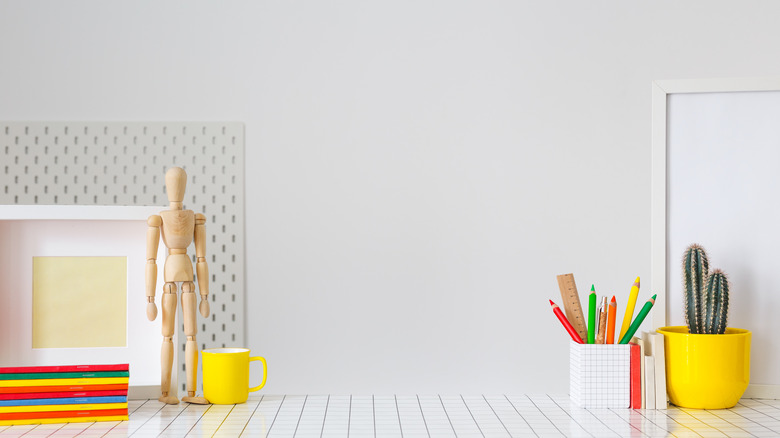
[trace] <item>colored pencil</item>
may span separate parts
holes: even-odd
[[[616,314],[616,301],[615,296],[613,296],[608,306],[607,329],[606,344],[614,344],[614,338]]]
[[[598,329],[596,340],[596,344],[604,344],[606,340],[607,314],[607,299],[604,295],[601,300],[602,302],[599,308]]]
[[[634,314],[635,306],[640,286],[640,277],[637,277],[634,282],[630,291],[626,309],[622,323],[620,332],[619,339],[622,339],[629,327]]]
[[[565,328],[571,337],[574,341],[580,344],[584,343],[577,332],[557,305],[551,300],[549,300],[555,314],[558,318],[561,323]]]
[[[638,329],[655,303],[656,295],[653,295],[644,305],[633,322],[628,329],[624,336],[620,340],[619,344],[627,344],[631,339]]]
[[[588,337],[587,344],[595,344],[596,320],[596,305],[597,299],[595,291],[595,286],[593,285],[589,296],[588,325]]]

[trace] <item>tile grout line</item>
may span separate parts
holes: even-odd
[[[266,436],[270,435],[271,431],[280,412],[284,402],[286,399],[286,395],[283,395],[283,396],[282,400],[277,409],[277,411],[271,424],[266,432]]]
[[[326,406],[325,411],[323,417],[323,422],[320,434],[320,438],[322,438],[322,437],[324,433],[325,424],[326,422],[329,405],[330,397],[330,393],[326,401]]]
[[[539,408],[533,400],[528,395],[524,395],[534,406],[545,418],[549,422],[553,425],[558,432],[565,436],[566,436],[566,434],[558,428],[558,426],[550,420],[546,413],[540,409]]]
[[[263,400],[265,396],[263,393],[257,405],[250,416],[241,432],[240,431],[239,436],[243,435],[244,432],[254,416],[256,412]]]
[[[587,434],[595,437],[595,435],[589,431],[584,428],[571,414],[571,412],[564,409],[554,400],[548,395],[548,398],[562,411],[572,420]],[[597,417],[585,408],[585,410],[598,420],[609,430],[616,434],[616,435],[621,436],[609,427],[602,421]]]
[[[228,412],[217,427],[212,435],[212,437],[216,435],[219,430],[228,418],[232,412],[235,408],[236,405],[234,404],[230,409]],[[206,412],[211,409],[210,407]],[[191,426],[194,428],[195,425]],[[192,430],[192,429],[193,428],[189,429]],[[211,406],[213,406],[212,404]],[[204,413],[205,415],[205,412]],[[175,422],[175,419],[174,420]]]
[[[755,434],[750,432],[739,426],[724,418],[717,414],[718,413],[712,412],[715,410],[705,410],[705,412],[707,412],[726,422],[732,426],[737,428],[747,433],[752,436],[756,436]],[[739,414],[734,413],[738,416]]]
[[[506,426],[503,421],[495,411],[495,410],[487,399],[483,393],[482,397],[485,401],[488,406],[499,421],[510,436],[511,438],[512,434]]]
[[[462,394],[460,396],[461,400],[469,413],[469,414],[477,427],[481,435],[484,437],[485,435],[476,419],[471,411],[470,407],[468,405],[465,400],[465,399]]]
[[[371,415],[374,420],[374,438],[376,438],[376,403],[374,400],[374,394],[371,394]]]
[[[508,397],[505,393],[504,397],[510,405],[520,417],[526,424],[531,432],[538,438],[539,436],[527,420],[517,409],[517,408]]]
[[[188,405],[178,412],[177,414],[160,433],[162,434],[169,427],[173,424],[184,411],[188,409],[190,405]],[[210,405],[200,416],[198,420],[190,429],[190,432],[195,425],[196,424],[202,419],[204,414],[212,407]]]
[[[446,415],[454,434],[457,438],[457,431],[455,431],[454,425],[453,425],[448,412],[447,411],[445,406],[441,397],[441,395],[438,395],[439,400]]]
[[[128,437],[133,435],[150,421],[155,416],[159,414],[162,409],[167,405],[163,404],[163,406],[159,407],[159,409],[142,424],[135,430],[129,433]],[[143,406],[144,406],[152,400],[150,399],[140,406],[133,412],[135,412]]]
[[[674,437],[676,437],[673,432],[665,427],[663,427],[654,421],[645,414],[647,413],[639,412],[640,415],[652,424],[665,432],[665,433]],[[675,420],[668,416],[667,412],[663,412],[664,417],[673,421],[675,421]],[[656,412],[659,410],[655,410]],[[662,411],[666,411],[668,410],[664,410]]]
[[[398,405],[397,395],[395,394],[394,393],[394,398],[396,410],[396,412],[398,420],[399,430],[401,434],[401,438],[403,438],[403,426],[402,428],[400,413]]]
[[[347,435],[347,438],[349,438],[351,426],[351,422],[352,404],[352,398],[354,397],[350,394],[349,414],[348,415]]]
[[[431,437],[430,432],[428,428],[424,413],[422,409],[422,408],[418,393],[415,396],[417,400],[423,422],[426,429],[426,433],[427,433],[429,438]]]
[[[300,424],[301,419],[303,415],[308,398],[308,394],[306,394],[304,400],[302,407],[301,405],[301,410],[299,416],[298,421],[297,421],[295,430],[293,433],[293,438],[297,433],[297,431]]]

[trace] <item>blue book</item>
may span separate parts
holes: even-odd
[[[127,396],[104,396],[102,397],[90,397],[68,398],[57,398],[35,399],[9,400],[0,400],[0,406],[24,406],[47,405],[81,404],[119,403],[127,403]]]

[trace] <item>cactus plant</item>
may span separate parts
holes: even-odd
[[[683,256],[683,290],[685,305],[685,320],[691,334],[721,334],[725,332],[727,320],[729,293],[728,281],[724,273],[719,270],[709,271],[709,261],[705,251],[699,244],[691,244]]]

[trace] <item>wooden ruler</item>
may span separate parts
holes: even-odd
[[[579,296],[576,286],[573,274],[563,274],[557,276],[557,279],[567,319],[578,333],[583,341],[587,342],[587,331],[585,318],[583,313]]]

